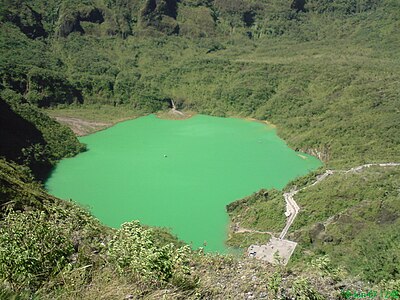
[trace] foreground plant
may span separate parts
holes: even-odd
[[[26,289],[35,289],[52,276],[57,273],[68,263],[68,259],[74,251],[73,245],[69,239],[61,233],[56,223],[49,220],[47,215],[43,212],[37,211],[31,211],[22,213],[10,212],[0,224],[0,278],[15,291]]]
[[[171,243],[158,248],[153,241],[152,230],[143,228],[138,221],[131,221],[123,224],[113,237],[108,246],[108,254],[111,260],[115,262],[118,272],[122,274],[129,274],[138,275],[146,278],[164,281],[168,281],[175,276],[189,275],[190,271],[189,266],[189,259],[190,247],[188,246],[177,248]]]

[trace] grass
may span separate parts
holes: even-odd
[[[284,214],[286,209],[286,205],[283,196],[282,192],[274,190],[268,191],[263,190],[243,199],[233,202],[226,207],[232,223],[238,223],[242,228],[273,232],[278,234],[284,227],[286,223],[286,218]]]
[[[270,239],[270,235],[268,234],[252,233],[231,233],[226,243],[228,246],[236,248],[247,249],[250,245],[254,244],[259,245],[264,245],[268,243]]]

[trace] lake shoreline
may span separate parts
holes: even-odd
[[[44,112],[58,122],[68,127],[79,137],[87,136],[94,133],[107,129],[119,123],[154,114],[158,118],[164,120],[187,120],[199,114],[198,112],[189,110],[179,111],[174,111],[182,114],[174,113],[173,109],[159,111],[154,113],[142,114],[132,110],[131,116],[127,117],[118,117],[110,120],[110,119],[102,117],[102,115],[90,118],[83,117],[81,112],[86,112],[91,113],[98,109],[96,108],[85,107],[75,113],[68,109],[59,109],[55,110],[51,109],[45,109]],[[232,118],[244,120],[261,123],[276,129],[278,126],[267,120],[261,120],[250,117],[245,117],[232,114],[233,115],[223,116],[223,118]],[[110,107],[108,112],[111,116],[115,113],[113,107]],[[215,117],[222,117],[220,116],[208,115]]]
[[[229,222],[225,206],[234,201],[264,188],[282,189],[290,180],[306,173],[309,168],[316,168],[320,163],[313,159],[302,160],[276,134],[276,130],[262,130],[266,123],[236,118],[224,118],[200,115],[181,123],[159,119],[156,114],[138,118],[133,122],[126,122],[110,129],[81,139],[92,151],[59,163],[46,185],[57,197],[73,199],[79,203],[93,208],[93,214],[106,225],[114,227],[125,221],[137,218],[148,225],[174,228],[174,234],[189,243],[193,241],[195,247],[201,246],[206,240],[210,251],[222,251],[227,232],[223,229]],[[114,209],[117,213],[110,215],[108,212]]]

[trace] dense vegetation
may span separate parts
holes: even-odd
[[[399,152],[397,95],[399,75],[396,41],[398,34],[394,28],[399,24],[397,1],[308,1],[304,7],[299,7],[302,1],[268,1],[258,5],[237,0],[233,1],[198,2],[186,1],[177,4],[172,1],[162,1],[154,8],[153,2],[129,4],[110,1],[102,4],[89,1],[77,6],[71,1],[63,1],[58,16],[48,16],[50,11],[35,1],[29,4],[22,1],[3,6],[1,41],[1,88],[5,97],[10,98],[10,89],[22,95],[28,102],[44,107],[65,103],[101,103],[115,105],[126,105],[137,110],[152,112],[168,107],[172,98],[179,107],[216,115],[240,115],[266,119],[277,124],[281,135],[288,141],[289,145],[320,156],[329,164],[336,166],[375,161],[394,160]],[[43,36],[34,38],[20,29],[14,19],[15,14],[36,26],[46,28],[51,42],[43,42]],[[199,11],[210,13],[213,30],[197,37],[189,28],[200,25],[196,18],[204,19]],[[173,24],[184,30],[168,36],[160,33],[169,31],[161,26]],[[76,18],[69,34],[60,32],[69,18]],[[35,22],[27,16],[26,9],[41,14],[41,21]],[[122,16],[127,20],[130,30],[111,26],[123,25]],[[154,11],[146,13],[147,6],[153,7]],[[82,14],[90,15],[83,20]]]
[[[399,289],[399,169],[373,169],[354,174],[336,174],[326,181],[297,195],[302,210],[290,233],[291,238],[300,242],[293,265],[295,275],[246,260],[208,256],[189,251],[167,233],[157,230],[150,231],[134,222],[117,231],[103,227],[83,209],[47,195],[30,174],[41,181],[58,160],[84,150],[70,130],[46,116],[47,109],[62,114],[62,108],[68,107],[68,111],[91,112],[94,117],[105,119],[98,111],[99,105],[111,114],[124,116],[154,112],[168,108],[172,99],[179,109],[221,116],[253,117],[276,124],[280,135],[293,147],[318,156],[331,168],[347,168],[367,162],[400,161],[399,77],[400,5],[397,0],[232,0],[136,0],[48,0],[0,0],[0,155],[7,160],[0,160],[0,200],[1,204],[0,271],[6,298],[14,291],[23,297],[33,293],[45,298],[57,297],[91,299],[105,295],[118,298],[125,296],[159,298],[166,293],[170,298],[232,297],[240,293],[245,297],[264,294],[271,297],[319,299],[315,286],[328,298],[336,296],[330,283],[339,281],[355,276],[386,288]],[[268,191],[267,196],[258,193],[228,207],[233,221],[256,230],[278,232],[284,222],[282,192]],[[229,243],[243,247],[266,237],[258,233],[241,236],[233,235]],[[312,180],[312,174],[291,184],[301,186]],[[297,276],[301,272],[312,279],[308,282]],[[112,285],[121,286],[120,292],[111,289]]]
[[[305,253],[307,248],[317,254],[329,254],[334,262],[342,264],[353,274],[371,282],[376,282],[398,278],[400,262],[399,240],[400,224],[399,214],[400,210],[399,193],[399,168],[390,168],[382,170],[378,166],[358,173],[340,174],[335,174],[319,185],[303,191],[297,197],[299,204],[302,208],[302,212],[296,220],[291,230],[291,235],[299,242]]]

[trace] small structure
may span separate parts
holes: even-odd
[[[252,245],[248,248],[247,253],[250,257],[254,257],[254,258],[266,261],[273,264],[279,264],[286,265],[290,259],[298,243],[291,241],[272,237],[270,241],[265,245]]]

